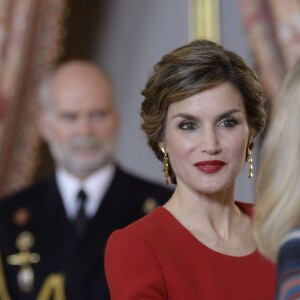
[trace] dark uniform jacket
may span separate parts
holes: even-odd
[[[161,205],[171,197],[171,191],[159,185],[142,180],[126,173],[118,167],[113,180],[94,218],[90,220],[87,231],[81,239],[76,237],[73,225],[68,219],[58,189],[54,175],[46,180],[7,198],[0,202],[0,249],[2,261],[0,265],[0,299],[5,300],[5,288],[12,300],[46,300],[50,299],[87,300],[103,300],[110,299],[104,272],[104,253],[106,241],[111,232],[128,224],[143,216],[157,204]],[[34,274],[34,281],[31,289],[26,285],[20,290],[22,284],[17,282],[17,278],[23,282],[31,278]]]

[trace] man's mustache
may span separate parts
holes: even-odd
[[[100,146],[101,144],[101,142],[95,138],[91,137],[82,137],[80,138],[74,138],[70,143],[71,148],[77,150],[83,150],[92,148],[96,148]]]

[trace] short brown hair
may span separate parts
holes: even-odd
[[[244,102],[248,125],[254,136],[264,128],[266,120],[265,101],[263,90],[255,73],[244,61],[240,56],[211,41],[205,40],[196,40],[188,44],[178,48],[165,55],[154,67],[154,71],[152,75],[148,80],[142,94],[144,97],[141,108],[141,116],[143,120],[142,127],[146,134],[148,139],[148,143],[159,160],[162,160],[163,155],[157,143],[162,142],[168,108],[171,103],[176,102],[213,87],[223,82],[230,82],[241,94]],[[169,173],[173,183],[177,182],[171,168]]]

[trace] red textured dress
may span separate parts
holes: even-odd
[[[105,269],[112,300],[168,299],[185,300],[274,300],[275,276],[275,266],[268,261],[256,251],[247,256],[237,257],[222,254],[212,250],[201,243],[184,227],[178,222],[172,214],[162,207],[158,207],[150,214],[123,229],[114,232],[109,239],[106,250],[105,261]],[[239,207],[249,215],[253,204],[236,203]]]

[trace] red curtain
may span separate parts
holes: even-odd
[[[13,192],[30,183],[36,162],[37,150],[39,139],[35,121],[36,113],[38,108],[37,91],[38,86],[45,73],[59,57],[62,50],[63,26],[66,4],[66,0],[0,0],[0,196]]]

